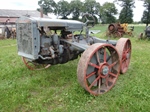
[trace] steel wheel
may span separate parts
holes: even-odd
[[[33,70],[38,70],[45,69],[51,66],[49,65],[51,64],[39,64],[35,62],[29,60],[24,57],[22,57],[22,59],[24,63],[27,67],[28,69]]]
[[[117,79],[120,72],[120,64],[119,55],[116,49],[112,45],[108,44],[96,43],[98,44],[94,44],[91,46],[86,50],[85,50],[80,59],[78,65],[77,72],[78,80],[81,86],[90,93],[94,95],[104,94],[105,93],[109,91],[114,85]]]
[[[124,73],[128,70],[129,62],[130,64],[131,52],[131,41],[127,38],[121,38],[117,41],[116,48],[118,51],[120,58],[121,64],[121,68],[120,72],[123,74]]]
[[[114,34],[114,38],[115,37],[121,38],[122,36],[123,35],[119,32],[115,32]]]

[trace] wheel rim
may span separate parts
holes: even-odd
[[[96,95],[103,94],[109,91],[114,85],[117,79],[120,72],[120,63],[119,56],[117,51],[112,45],[106,44],[101,44],[97,43],[99,44],[94,44],[87,49],[82,55],[79,62],[77,70],[78,78],[78,80],[82,87],[87,90],[90,94]]]
[[[123,35],[119,32],[115,32],[115,37],[121,38],[122,36]]]
[[[126,72],[128,69],[130,61],[131,55],[131,41],[129,39],[125,38],[120,38],[122,39],[119,39],[117,43],[116,48],[118,51],[120,58],[121,64],[121,68],[120,72],[123,74],[126,73]]]
[[[51,66],[49,65],[51,64],[39,64],[35,62],[29,60],[24,57],[22,57],[22,59],[27,68],[31,70],[38,70],[45,69]]]

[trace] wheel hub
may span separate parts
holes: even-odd
[[[104,76],[106,76],[109,72],[109,67],[105,65],[103,66],[101,71]]]

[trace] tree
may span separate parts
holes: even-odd
[[[43,13],[47,15],[49,13],[54,13],[55,9],[57,9],[57,5],[55,1],[53,0],[40,0],[39,2],[38,0],[38,5],[42,7],[43,9]],[[36,9],[39,10],[41,9]]]
[[[145,22],[147,27],[150,22],[150,0],[142,0],[140,1],[144,1],[144,5],[143,6],[147,9],[144,10],[143,15],[141,19],[141,20],[144,24]]]
[[[95,21],[95,23],[98,23],[98,19],[97,19],[97,16],[99,16],[100,17],[100,3],[95,1],[95,0],[85,0],[83,4],[83,9],[82,10],[83,13],[87,13],[90,14],[95,17],[94,17],[96,21]],[[98,15],[96,16],[96,15]]]
[[[106,4],[105,2],[103,6],[101,6],[100,11],[101,15],[101,19],[102,23],[108,23],[108,24],[116,22],[116,17],[113,15],[115,15],[119,12],[118,11],[115,6],[114,3],[112,3],[106,2]]]
[[[95,1],[96,0],[85,0],[83,6],[83,12],[86,13],[94,15],[98,15],[99,17],[100,13],[100,3]]]
[[[64,0],[62,0],[57,3],[53,0],[40,0],[38,3],[38,5],[43,7],[43,12],[44,14],[53,13],[58,16],[62,16],[62,18],[67,18],[67,17],[70,13],[70,6],[68,2]],[[39,10],[41,9],[36,9]]]
[[[66,2],[68,1],[62,0],[57,3],[53,0],[41,0],[38,2],[38,6],[39,5],[43,7],[43,10],[44,14],[51,13],[53,13],[58,16],[62,16],[62,18],[67,18],[67,15],[68,17],[71,13],[73,17],[73,19],[77,19],[76,20],[80,17],[78,16],[82,16],[83,13],[88,13],[94,15],[100,15],[100,10],[99,12],[100,6],[100,4],[94,0],[85,0],[85,2],[84,3],[79,0],[75,0],[71,1],[71,3]],[[36,9],[39,10],[41,9]]]
[[[67,19],[67,16],[70,15],[71,11],[70,13],[70,6],[68,2],[64,0],[62,0],[58,2],[57,7],[58,10],[57,11],[58,16],[62,16],[63,19]]]
[[[78,20],[80,15],[81,15],[82,11],[82,9],[83,3],[79,0],[75,0],[71,1],[70,5],[70,9],[72,16],[73,21],[74,20]]]
[[[119,5],[122,7],[123,7],[120,13],[119,18],[120,23],[132,23],[133,21],[133,8],[135,7],[134,4],[135,3],[134,0],[116,0],[118,3],[121,2]]]

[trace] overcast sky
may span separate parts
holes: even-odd
[[[27,10],[37,10],[35,9],[39,8],[38,3],[39,0],[1,0],[0,5],[0,9],[12,9]],[[136,1],[135,4],[135,8],[133,9],[134,17],[133,16],[134,21],[140,21],[144,10],[143,3],[142,1],[136,0],[134,1]],[[104,2],[112,2],[115,0],[96,0],[97,2],[100,1],[101,6]],[[116,5],[118,10],[120,11],[121,9],[122,8]],[[56,0],[54,1],[58,1],[60,0]],[[68,0],[66,1],[70,1],[72,0]]]

